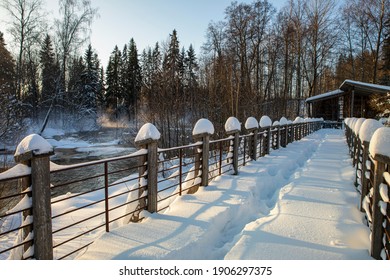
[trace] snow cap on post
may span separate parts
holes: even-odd
[[[143,125],[139,131],[135,139],[135,142],[136,146],[140,146],[148,143],[157,141],[160,139],[160,135],[161,135],[157,128],[152,124],[151,123],[147,123]]]
[[[304,122],[302,121],[304,120],[300,117],[296,117],[294,121],[292,122],[295,124]]]
[[[210,134],[210,135],[214,134],[214,128],[213,124],[207,119],[203,118],[201,119],[199,119],[195,125],[192,132],[193,136],[195,136],[205,134]]]
[[[245,127],[248,131],[249,130],[257,129],[259,126],[258,122],[254,117],[250,117],[246,120]]]
[[[356,120],[353,130],[354,128],[354,132],[357,136],[359,133],[359,131],[361,126],[364,122],[367,119],[363,118],[359,118],[358,120],[357,118],[357,122]]]
[[[268,116],[264,115],[265,116],[262,116],[259,123],[261,128],[270,127],[272,125],[272,121]]]
[[[16,149],[14,156],[16,162],[19,162],[29,160],[34,156],[41,155],[52,155],[53,153],[53,147],[49,144],[50,143],[41,136],[37,134],[31,134],[27,136],[19,143],[19,144]]]
[[[227,134],[232,134],[241,131],[241,125],[237,118],[233,117],[229,117],[226,122],[225,125],[225,130]]]
[[[390,158],[390,128],[388,127],[381,127],[375,131],[371,139],[370,144],[369,150],[370,154],[373,156],[374,160],[378,155]]]
[[[287,125],[288,123],[288,122],[287,118],[283,117],[282,117],[279,122],[281,126]]]
[[[380,128],[383,127],[382,123],[374,119],[368,119],[364,121],[360,128],[359,133],[359,137],[362,142],[370,142],[371,139],[375,131]]]

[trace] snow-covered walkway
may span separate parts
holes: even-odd
[[[358,210],[359,196],[353,185],[353,170],[342,130],[323,129],[297,142],[291,144],[241,168],[238,176],[224,175],[211,182],[209,186],[200,190],[195,194],[178,197],[165,213],[153,214],[140,223],[127,225],[105,233],[77,258],[81,259],[300,259],[369,259],[369,231],[364,222],[364,215]]]

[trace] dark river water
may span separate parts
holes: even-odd
[[[55,155],[50,158],[51,162],[60,165],[71,165],[105,159],[128,155],[136,151],[132,144],[132,139],[129,133],[113,128],[106,128],[98,131],[73,133],[60,136],[55,136],[52,140],[48,140],[54,147]],[[64,185],[53,189],[53,196],[55,196],[69,192],[74,193],[99,188],[104,186],[105,179],[103,175],[105,171],[104,164],[99,164],[91,166],[57,172],[51,174],[51,183],[53,186]],[[109,184],[138,171],[134,167],[138,163],[136,159],[112,161],[108,165],[108,172],[113,174],[108,175]]]

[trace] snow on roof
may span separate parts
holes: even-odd
[[[247,130],[251,129],[258,128],[259,124],[257,120],[253,117],[250,117],[246,120],[245,127]]]
[[[333,91],[321,94],[307,98],[305,102],[312,102],[316,100],[327,99],[335,96],[340,95],[344,93],[345,92],[339,89],[338,89]]]
[[[237,118],[233,117],[229,117],[225,124],[225,131],[227,132],[240,131],[241,129],[241,125]]]
[[[382,125],[379,121],[372,119],[368,119],[364,121],[360,128],[359,133],[360,140],[363,142],[370,142],[371,139],[375,131],[381,127],[383,127],[383,123]]]
[[[381,85],[369,83],[362,82],[358,81],[350,80],[347,79],[341,84],[340,89],[344,89],[343,90],[347,89],[348,86],[352,86],[368,90],[376,91],[374,92],[378,93],[383,93],[390,92],[390,87],[388,86]]]
[[[150,139],[155,140],[159,140],[160,138],[160,133],[154,125],[150,123],[147,123],[143,125],[139,131],[135,139],[135,143],[136,142],[144,141]]]
[[[28,152],[32,152],[35,154],[33,155],[38,155],[45,154],[53,152],[53,147],[49,144],[50,143],[41,136],[37,134],[31,134],[27,136],[19,143],[19,144],[16,149],[14,156],[19,156],[24,154]]]
[[[272,121],[268,116],[264,115],[265,116],[262,116],[259,123],[260,123],[260,127],[264,128],[265,127],[270,127],[272,125]]]
[[[206,119],[203,118],[198,120],[193,129],[192,135],[196,135],[207,133],[210,134],[214,134],[214,127],[212,123],[207,119]]]
[[[390,128],[388,127],[381,127],[375,131],[371,139],[370,144],[369,151],[371,155],[375,158],[376,155],[380,155],[389,157],[390,159]]]

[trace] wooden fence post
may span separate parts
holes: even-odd
[[[146,207],[147,211],[151,213],[157,212],[158,208],[157,201],[157,195],[158,191],[157,186],[158,160],[158,141],[160,138],[160,133],[154,125],[150,123],[147,123],[142,126],[137,135],[135,139],[135,146],[140,149],[146,149],[148,154],[144,156],[139,160],[141,160],[139,170],[139,198],[147,189],[147,203],[145,199],[140,200],[138,207],[139,212],[133,214],[130,220],[133,222],[139,221],[139,213]]]
[[[201,134],[197,134],[193,135],[193,139],[196,141],[200,141],[202,142],[202,146],[201,151],[200,151],[196,153],[195,168],[195,177],[197,177],[199,173],[200,170],[201,174],[201,181],[200,185],[203,186],[208,186],[209,180],[208,175],[209,177],[209,157],[210,143],[209,145],[210,139],[210,133],[199,133]],[[194,193],[198,190],[199,186],[195,186],[189,190],[188,193]]]
[[[232,135],[233,137],[231,141],[231,145],[228,151],[232,153],[232,155],[233,175],[238,175],[238,161],[239,143],[239,130],[232,130],[234,131],[229,131],[225,132],[229,135]]]
[[[31,185],[31,174],[30,176],[20,179],[18,183],[19,185],[19,189],[23,192],[27,192]],[[34,226],[30,225],[28,226],[23,228],[22,231],[22,240],[26,240],[25,239],[29,234],[33,232],[33,227]],[[27,209],[29,210],[24,210],[22,214],[22,221],[25,221],[28,217],[33,215],[32,209]],[[23,249],[23,253],[27,252],[28,249],[32,246],[33,246],[33,239],[32,241],[25,244],[24,243]],[[16,163],[25,165],[31,168],[31,160],[23,161],[22,162],[18,161],[17,162],[17,158],[14,159]],[[28,197],[32,199],[32,192],[28,192]]]
[[[248,132],[251,136],[248,145],[248,154],[252,160],[256,161],[257,159],[257,150],[258,140],[259,124],[257,120],[253,117],[249,117],[245,123],[245,127]]]
[[[158,162],[158,146],[157,144],[158,140],[150,138],[134,142],[138,148],[147,149],[147,155],[141,158],[142,164],[141,162],[139,170],[140,182],[139,196],[140,198],[146,189],[147,191],[147,204],[145,200],[140,200],[139,208],[142,209],[146,206],[148,211],[151,213],[157,212],[157,184]],[[137,221],[139,217],[135,217],[132,221]],[[144,185],[146,180],[146,186]]]
[[[364,198],[367,196],[369,190],[368,189],[368,178],[366,177],[366,173],[368,170],[367,166],[367,162],[369,159],[369,150],[368,152],[369,146],[369,142],[365,141],[363,141],[362,148],[362,154],[361,173],[361,194],[360,209],[363,213],[364,212],[363,203]],[[371,165],[370,168],[372,168]]]
[[[271,130],[271,126],[267,127],[266,128],[266,137],[264,137],[265,150],[265,154],[270,154],[271,147],[272,135]]]
[[[281,137],[281,133],[280,126],[279,124],[274,126],[276,126],[276,135],[277,133],[276,139],[276,143],[275,148],[278,149],[280,148]]]
[[[390,162],[390,156],[387,150],[390,142],[390,128],[386,127],[381,127],[376,130],[371,138],[369,150],[370,154],[373,159],[373,166],[374,176],[372,185],[373,189],[372,206],[372,222],[371,245],[371,256],[376,259],[381,259],[381,252],[384,247],[383,241],[384,239],[384,230],[383,226],[386,214],[387,213],[382,213],[382,201],[381,186],[390,182],[384,180],[384,173],[388,174]],[[390,204],[387,202],[386,207]],[[384,195],[386,198],[388,195]]]
[[[31,174],[32,196],[33,220],[34,248],[34,258],[40,260],[53,260],[52,220],[51,207],[50,173],[50,156],[54,154],[52,150],[43,152],[39,150],[39,148],[30,147],[21,153],[16,152],[15,159],[16,162],[31,162]],[[36,141],[41,141],[40,136],[36,135],[35,139],[39,139]],[[35,143],[31,141],[32,145]]]
[[[374,156],[374,179],[373,186],[374,190],[372,206],[372,223],[371,246],[371,256],[376,259],[380,259],[381,251],[383,247],[382,241],[383,237],[383,215],[380,210],[379,201],[381,200],[381,196],[379,191],[379,187],[383,180],[383,174],[385,170],[385,163],[378,161]]]
[[[252,160],[256,161],[257,159],[257,152],[258,134],[258,128],[250,128],[252,129],[248,129],[248,132],[252,134],[251,138],[250,136],[250,141],[248,147],[249,145],[249,152],[248,152]]]

